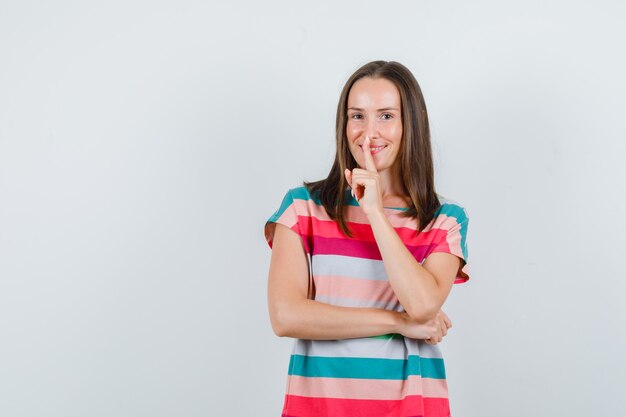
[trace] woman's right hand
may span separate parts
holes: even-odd
[[[400,326],[399,333],[406,337],[417,339],[423,339],[426,343],[434,345],[440,342],[447,333],[447,330],[453,326],[448,316],[441,310],[440,310],[434,318],[424,323],[419,323],[414,320],[405,312],[400,312],[401,323]]]

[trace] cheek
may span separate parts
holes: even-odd
[[[400,128],[394,128],[393,130],[389,130],[386,134],[387,139],[394,143],[396,146],[400,144],[402,137],[402,129]]]
[[[346,126],[346,134],[348,137],[349,138],[358,135],[359,130],[358,126],[352,123],[348,123]]]
[[[388,133],[390,138],[393,138],[399,141],[402,135],[402,125],[400,124],[396,124],[394,125],[389,126]]]

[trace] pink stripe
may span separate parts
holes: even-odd
[[[306,200],[294,199],[294,203],[295,211],[301,216],[311,216],[314,222],[327,222],[334,223],[327,214],[323,206],[318,206],[311,200]],[[397,215],[398,210],[390,209],[384,209],[388,219],[394,228],[407,229],[401,232],[407,234],[407,236],[415,236],[417,228],[417,219],[407,218]],[[371,230],[369,221],[361,208],[353,206],[348,206],[346,210],[347,219],[355,229]],[[427,232],[434,228],[443,228],[439,225],[448,217],[442,214],[436,217],[433,222],[426,226],[423,232]],[[330,237],[332,235],[323,235]],[[374,235],[371,235],[372,240]]]
[[[343,417],[379,417],[383,416],[406,417],[450,417],[450,411],[448,398],[424,398],[418,395],[414,396],[408,396],[402,400],[366,400],[308,397],[293,395],[286,395],[285,406],[282,415],[304,417],[318,417],[322,416]]]
[[[336,222],[330,219],[320,219],[316,217],[310,217],[300,214],[300,223],[310,229],[303,230],[304,233],[314,230],[317,235],[327,238],[345,238],[345,236]],[[405,227],[407,224],[395,224],[391,222],[396,232],[403,240],[412,243],[419,241],[429,241],[433,238],[431,229],[424,231],[418,236],[416,230],[410,227]],[[364,241],[374,242],[375,240],[372,229],[370,224],[355,223],[350,220],[347,224],[353,235],[353,238]]]
[[[288,379],[289,387],[289,394],[307,397],[324,397],[350,399],[389,400],[400,400],[410,395],[420,395],[431,398],[448,398],[447,384],[445,379],[422,378],[416,375],[409,376],[407,381],[399,380],[379,380],[340,378],[308,377],[290,375]]]
[[[312,243],[315,250],[314,254],[324,255],[325,254],[346,256],[367,259],[378,260],[382,260],[382,256],[379,249],[378,244],[374,241],[364,241],[356,239],[336,238],[326,238],[315,235]],[[428,242],[422,242],[421,244],[415,245],[405,245],[414,258],[420,262],[434,245]]]
[[[445,221],[441,228],[445,230],[450,229],[450,232],[446,232],[446,236],[443,236],[438,246],[433,249],[433,252],[442,251],[450,253],[458,256],[463,257],[461,245],[461,236],[459,227],[454,218],[446,218],[450,220]],[[455,222],[451,225],[450,222]]]
[[[315,275],[316,295],[321,296],[338,297],[356,299],[378,302],[398,302],[395,294],[389,282],[385,280],[374,280],[353,278],[342,276],[320,275]]]

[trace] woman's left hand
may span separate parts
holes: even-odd
[[[344,173],[347,181],[352,189],[352,193],[355,197],[359,205],[363,210],[366,216],[377,211],[383,213],[382,197],[380,191],[379,182],[380,178],[370,151],[370,144],[369,137],[366,136],[365,140],[361,148],[362,156],[365,163],[365,169],[359,168],[355,168],[351,171],[347,168]]]
[[[443,338],[443,337],[447,335],[448,329],[452,327],[452,323],[447,315],[440,309],[436,316],[432,321],[435,327],[433,333],[429,337],[425,339],[425,343],[433,345],[439,343]]]

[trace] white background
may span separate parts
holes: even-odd
[[[455,325],[442,344],[454,417],[600,416],[619,415],[624,411],[625,279],[623,264],[626,204],[624,188],[626,63],[624,52],[626,7],[621,1],[364,1],[322,2],[102,1],[0,1],[0,416],[75,416],[280,416],[292,340],[273,335],[267,313],[266,286],[270,252],[263,236],[263,223],[278,207],[286,189],[327,176],[334,154],[334,118],[339,91],[351,72],[372,59],[397,60],[411,69],[420,83],[430,112],[438,192],[465,205],[470,218],[468,241],[472,280],[454,288],[444,308]]]

